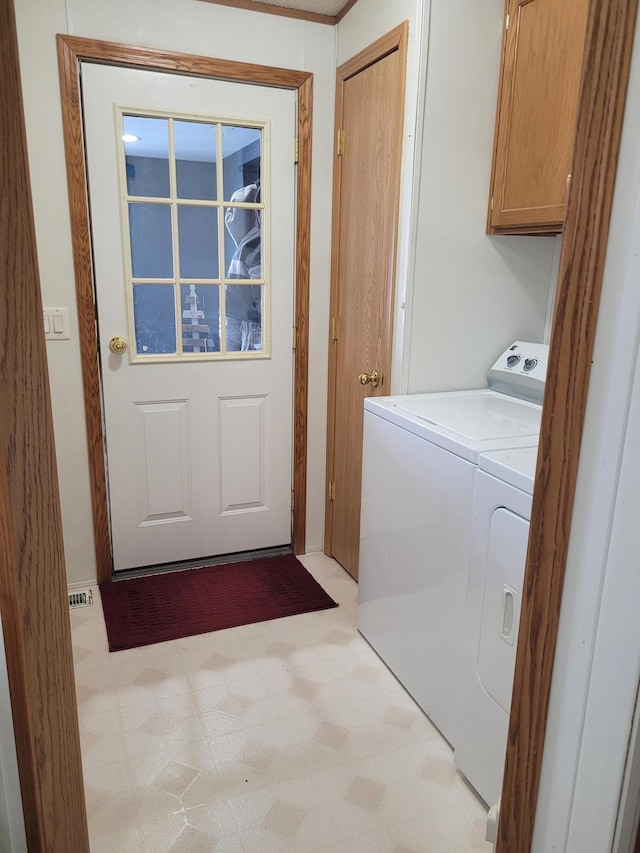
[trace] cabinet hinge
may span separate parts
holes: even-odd
[[[294,163],[297,164],[299,160],[299,139],[297,136],[294,140]]]
[[[297,341],[297,331],[296,327],[292,327],[292,349],[296,349]]]
[[[343,156],[344,152],[344,143],[345,133],[343,129],[338,129],[337,134],[337,146],[336,150],[337,156]]]
[[[330,335],[330,340],[333,341],[337,340],[337,319],[335,316],[331,318]]]
[[[506,22],[505,29],[508,30],[509,28],[510,19],[510,15],[508,13],[506,17]]]
[[[329,501],[334,501],[335,497],[335,484],[333,480],[330,480],[328,484],[328,497]]]

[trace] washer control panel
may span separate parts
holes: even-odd
[[[488,374],[488,386],[496,391],[538,403],[542,403],[546,377],[549,348],[547,344],[528,342],[516,341],[505,350],[496,361]]]

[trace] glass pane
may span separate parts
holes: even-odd
[[[134,321],[136,342],[136,347],[138,354],[159,354],[176,353],[176,334],[174,289],[173,285],[135,284],[133,290]]]
[[[262,295],[263,287],[259,285],[226,285],[226,345],[227,351],[253,351],[262,349]]]
[[[168,121],[165,119],[134,116],[123,116],[123,137],[126,165],[127,190],[129,195],[168,198],[170,194],[169,163],[168,156]]]
[[[217,200],[216,150],[216,126],[199,122],[174,121],[174,134],[178,198],[186,199]]]
[[[227,236],[225,240],[225,251],[227,267],[226,277],[234,279],[262,279],[261,253],[262,241],[261,229],[262,210],[255,208],[225,208],[225,223]]]
[[[181,289],[183,350],[187,353],[220,352],[219,318],[219,285],[182,285]]]
[[[129,203],[129,216],[132,268],[133,278],[173,278],[173,258],[171,224],[171,210],[170,205],[141,203]]]
[[[255,189],[259,184],[261,172],[261,129],[229,125],[222,125],[224,200],[233,201],[256,201],[255,197],[251,198],[243,197],[243,187],[249,194],[251,185]]]
[[[218,236],[218,212],[216,208],[181,205],[178,209],[178,221],[180,264],[180,277],[185,278],[196,278],[215,279],[219,278]]]

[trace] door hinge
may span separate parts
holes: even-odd
[[[295,509],[295,494],[293,490],[291,492],[291,511],[293,512]]]
[[[297,136],[294,140],[294,163],[297,164],[299,160],[299,139]]]
[[[328,484],[328,497],[329,501],[334,501],[335,497],[335,484],[333,480],[330,480]]]
[[[344,152],[345,138],[345,133],[343,129],[338,129],[337,134],[337,146],[336,150],[337,156],[343,156]]]
[[[494,198],[492,195],[490,202],[490,210],[493,211],[494,207]]]
[[[292,329],[292,349],[296,349],[297,343],[297,330],[295,326]]]
[[[506,17],[506,23],[505,28],[508,32],[510,20],[510,16],[508,13]]]
[[[337,340],[338,336],[337,335],[337,319],[335,316],[331,318],[330,335],[330,340],[333,341]]]

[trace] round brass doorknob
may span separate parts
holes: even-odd
[[[359,376],[359,380],[360,384],[364,385],[371,384],[374,389],[378,386],[380,378],[378,371],[374,369],[369,373],[361,373]]]
[[[112,353],[117,354],[122,354],[126,352],[128,347],[128,342],[124,337],[120,336],[113,336],[109,342],[109,348]]]

